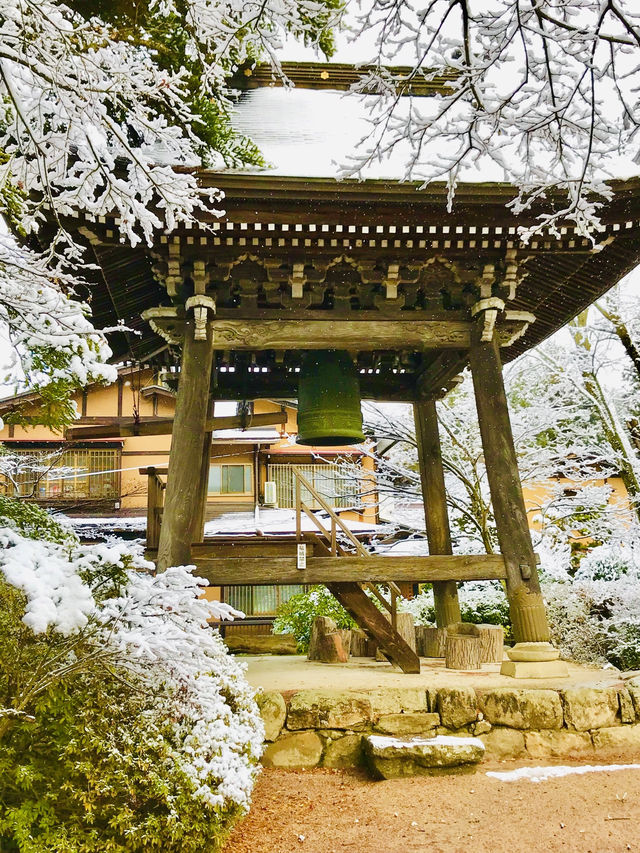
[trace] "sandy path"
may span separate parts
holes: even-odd
[[[528,781],[502,782],[485,776],[485,770],[508,770],[528,764],[538,766],[542,762],[485,763],[482,771],[469,775],[371,782],[364,774],[326,770],[299,771],[265,770],[258,782],[250,815],[236,828],[224,853],[410,853],[417,850],[432,853],[523,853],[527,851],[583,853],[616,853],[620,851],[640,851],[640,769],[573,776],[537,783]],[[622,756],[610,763],[631,763]]]

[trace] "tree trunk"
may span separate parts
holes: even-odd
[[[476,626],[478,629],[478,635],[481,648],[481,659],[482,663],[489,663],[502,662],[504,655],[504,631],[503,627],[489,624],[480,624]]]
[[[416,641],[418,654],[423,657],[438,658],[444,658],[447,634],[447,628],[442,627],[424,626],[416,626]]]

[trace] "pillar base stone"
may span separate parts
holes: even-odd
[[[518,662],[537,662],[554,661],[559,658],[559,650],[555,648],[548,642],[519,642],[507,651],[507,656],[511,661]]]
[[[553,647],[550,643],[544,642],[517,643],[517,644],[506,652],[509,659],[504,661],[501,666],[501,674],[516,678],[530,679],[541,678],[563,678],[569,675],[566,663],[559,659],[559,650]]]
[[[521,679],[538,679],[565,678],[569,676],[568,668],[564,661],[558,659],[553,661],[542,661],[532,662],[507,660],[502,663],[500,673],[503,675]]]

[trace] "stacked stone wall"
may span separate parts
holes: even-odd
[[[263,760],[264,766],[297,768],[321,766],[335,768],[355,767],[363,762],[363,735],[373,733],[403,737],[446,735],[480,737],[485,744],[487,757],[496,759],[529,758],[540,760],[567,758],[606,760],[611,757],[633,760],[640,757],[640,677],[618,687],[576,687],[563,689],[509,688],[482,689],[464,688],[384,688],[363,691],[305,690],[284,694],[275,691],[261,694],[258,699],[266,730],[266,744]]]

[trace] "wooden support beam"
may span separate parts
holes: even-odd
[[[194,335],[194,321],[188,321],[184,340],[174,422],[175,428],[172,435],[164,509],[158,552],[158,569],[163,570],[169,567],[190,564],[194,520],[198,515],[201,495],[198,475],[201,470],[204,438],[207,427],[210,382],[213,354],[211,329],[207,326],[204,340]]]
[[[414,403],[414,416],[425,519],[430,555],[452,555],[452,545],[446,499],[446,492],[437,414],[435,400],[429,399]],[[434,583],[434,596],[437,627],[446,627],[451,624],[462,622],[456,582],[452,581],[438,581]]]
[[[490,341],[482,341],[483,323],[480,317],[473,336],[470,352],[470,361],[481,435],[498,537],[507,572],[507,590],[514,635],[517,643],[548,643],[549,630],[536,567],[536,558],[533,550],[519,473],[502,373],[499,345],[495,332]]]
[[[199,499],[198,513],[194,518],[194,523],[192,535],[192,541],[199,543],[203,541],[204,537],[204,529],[206,521],[206,507],[208,494],[209,474],[211,462],[211,444],[212,436],[211,432],[206,432],[204,436],[202,458],[198,481]]]
[[[458,351],[445,351],[435,355],[431,362],[416,378],[416,393],[418,399],[438,398],[444,395],[455,377],[463,370],[467,362],[467,353],[465,349]]]
[[[243,350],[247,351],[276,350],[339,349],[367,351],[382,349],[439,349],[444,348],[465,349],[469,346],[472,322],[464,318],[437,319],[346,319],[327,316],[327,319],[294,319],[216,318],[212,323],[214,338],[213,346],[217,350]],[[172,342],[179,342],[183,335],[184,322],[178,310],[166,307],[146,309],[143,316],[156,332]]]
[[[327,584],[330,591],[365,632],[376,640],[381,651],[391,662],[397,665],[406,673],[420,673],[420,660],[415,652],[365,593],[358,583],[348,582],[334,583]],[[347,558],[339,558],[340,562]]]
[[[118,423],[108,423],[96,425],[68,427],[65,435],[67,440],[80,440],[101,438],[162,435],[170,435],[173,431],[174,418],[155,418],[151,420],[144,419],[137,421],[130,418],[122,420]],[[250,416],[240,415],[213,417],[207,420],[205,426],[208,433],[218,430],[235,429],[247,430],[256,427],[267,426],[284,426],[287,422],[287,412],[275,412],[258,414]]]
[[[435,581],[504,579],[506,575],[504,559],[501,555],[451,555],[420,557],[409,556],[403,557],[369,556],[308,557],[306,570],[297,570],[295,554],[288,557],[217,557],[217,546],[205,544],[192,551],[192,561],[196,564],[197,574],[208,579],[212,585],[293,584],[312,584],[337,582],[386,583],[390,581],[431,582]]]

